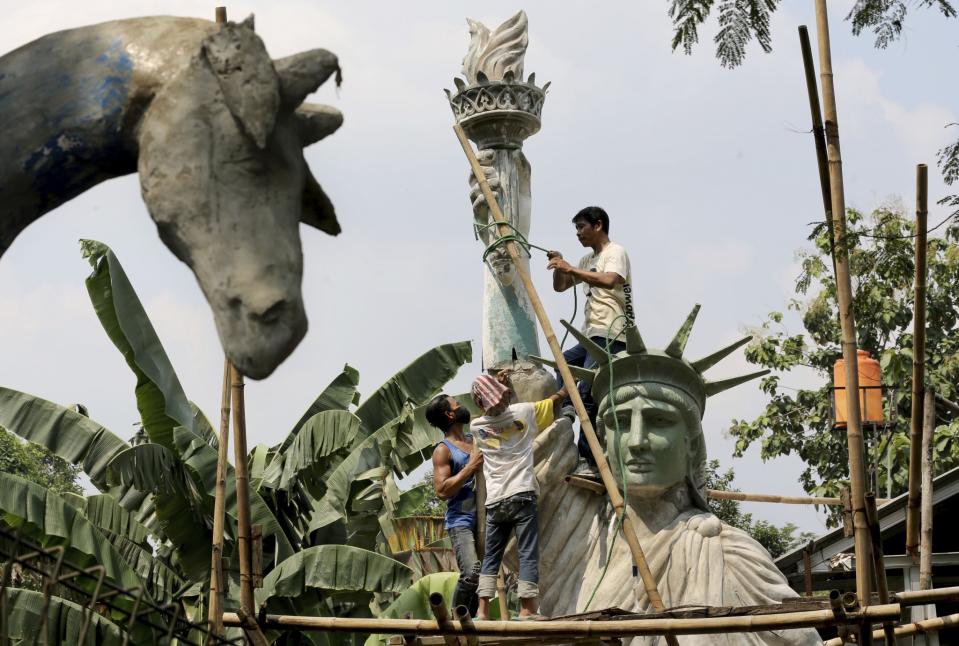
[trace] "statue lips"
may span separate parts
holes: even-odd
[[[626,461],[626,465],[628,470],[635,473],[641,473],[639,474],[649,473],[655,470],[656,466],[655,460],[645,460],[631,459]]]

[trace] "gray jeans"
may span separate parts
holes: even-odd
[[[480,565],[475,546],[475,533],[472,528],[464,527],[455,527],[447,530],[454,552],[460,574],[453,596],[451,609],[455,609],[459,605],[466,605],[473,614],[476,608],[476,593],[478,582]]]

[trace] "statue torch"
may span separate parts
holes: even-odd
[[[479,158],[486,169],[503,213],[516,233],[524,237],[529,235],[531,202],[530,166],[522,150],[524,140],[539,130],[541,113],[548,83],[541,88],[535,86],[533,73],[523,81],[523,62],[528,42],[526,14],[521,11],[492,31],[477,21],[469,20],[471,43],[463,64],[464,81],[455,77],[456,93],[446,92],[456,120],[479,150]],[[485,258],[482,329],[483,367],[490,371],[510,367],[515,373],[526,374],[522,388],[515,377],[512,382],[520,400],[535,398],[541,392],[552,392],[552,378],[527,360],[527,356],[540,354],[535,317],[528,297],[519,280],[514,282],[515,270],[504,247],[488,249],[499,236],[498,228],[489,226],[492,220],[482,199],[474,207],[474,232],[487,250]]]

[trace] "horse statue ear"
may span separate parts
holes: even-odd
[[[342,76],[337,57],[329,51],[322,49],[313,49],[274,61],[274,67],[279,78],[281,99],[284,106],[290,109],[297,108],[309,94],[317,90],[329,77],[335,73],[337,87],[342,83]]]
[[[228,22],[204,39],[201,52],[216,77],[228,109],[260,149],[264,149],[273,131],[280,102],[280,86],[278,77],[263,42],[253,31],[253,15],[241,23]]]

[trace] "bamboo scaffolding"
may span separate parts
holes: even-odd
[[[846,393],[859,393],[859,387],[856,332],[847,245],[843,177],[836,101],[833,77],[826,0],[815,0],[816,15],[824,111],[824,125],[830,181],[837,294],[840,316]],[[872,563],[871,546],[865,514],[865,486],[864,455],[859,396],[846,396],[847,412],[847,432],[856,562],[860,564]],[[863,606],[868,604],[871,590],[868,567],[856,567],[856,591]],[[869,643],[872,630],[865,630],[861,632],[861,643]]]
[[[933,618],[899,626],[894,629],[896,637],[938,632],[959,627],[959,614],[954,614],[941,617]],[[824,642],[823,646],[843,646],[844,642],[838,638],[834,638]],[[883,640],[885,636],[882,630],[878,630],[873,632],[872,636],[874,640]]]
[[[831,609],[730,617],[714,617],[683,619],[670,618],[586,621],[553,620],[524,622],[475,620],[473,624],[476,635],[564,637],[568,638],[708,634],[739,632],[753,632],[839,625],[845,623],[878,622],[897,619],[902,607],[894,603],[847,611],[844,618],[837,617]],[[319,617],[267,614],[261,624],[262,628],[272,628],[355,633],[386,633],[424,635],[466,635],[468,631],[459,621],[453,621],[443,625],[434,620]],[[225,613],[223,619],[226,626],[239,626],[239,618],[236,613]]]
[[[250,508],[247,463],[247,451],[245,417],[244,388],[244,377],[235,366],[231,366],[231,378],[233,410],[237,522],[237,541],[240,576],[241,610],[252,619],[255,615],[255,608],[253,588]]]
[[[229,421],[231,409],[231,366],[229,360],[225,358],[221,402],[221,415],[220,422],[213,525],[213,535],[209,609],[208,618],[214,632],[219,635],[223,634],[222,615],[224,610],[225,580],[223,576],[223,550],[225,519],[225,506],[226,478],[229,441]]]
[[[507,599],[507,589],[501,564],[500,570],[497,576],[496,586],[500,618],[504,620],[509,619],[509,613]]]
[[[920,527],[920,564],[919,587],[922,591],[931,588],[932,576],[933,508],[932,500],[933,492],[933,475],[932,454],[935,426],[935,394],[932,386],[926,386],[924,396],[924,413],[923,434],[921,444],[921,504]]]
[[[565,386],[581,424],[581,431],[585,436],[614,510],[622,519],[621,525],[624,537],[630,549],[634,564],[634,577],[638,571],[650,605],[657,611],[664,611],[665,607],[630,518],[626,511],[623,498],[618,489],[576,386],[576,382],[570,371],[543,305],[534,286],[515,242],[509,240],[506,248],[521,279],[552,353]],[[509,236],[511,232],[486,179],[485,173],[479,163],[462,127],[457,123],[453,128],[486,200],[490,212],[495,222],[499,223],[499,236]],[[678,641],[668,634],[665,639],[670,646],[678,646]]]
[[[926,164],[918,164],[916,178],[915,279],[914,288],[914,317],[912,375],[912,391],[910,439],[909,488],[906,516],[906,553],[915,557],[919,554],[920,524],[921,453],[924,391],[925,330],[926,308],[925,302],[926,284],[926,262],[928,173]]]

